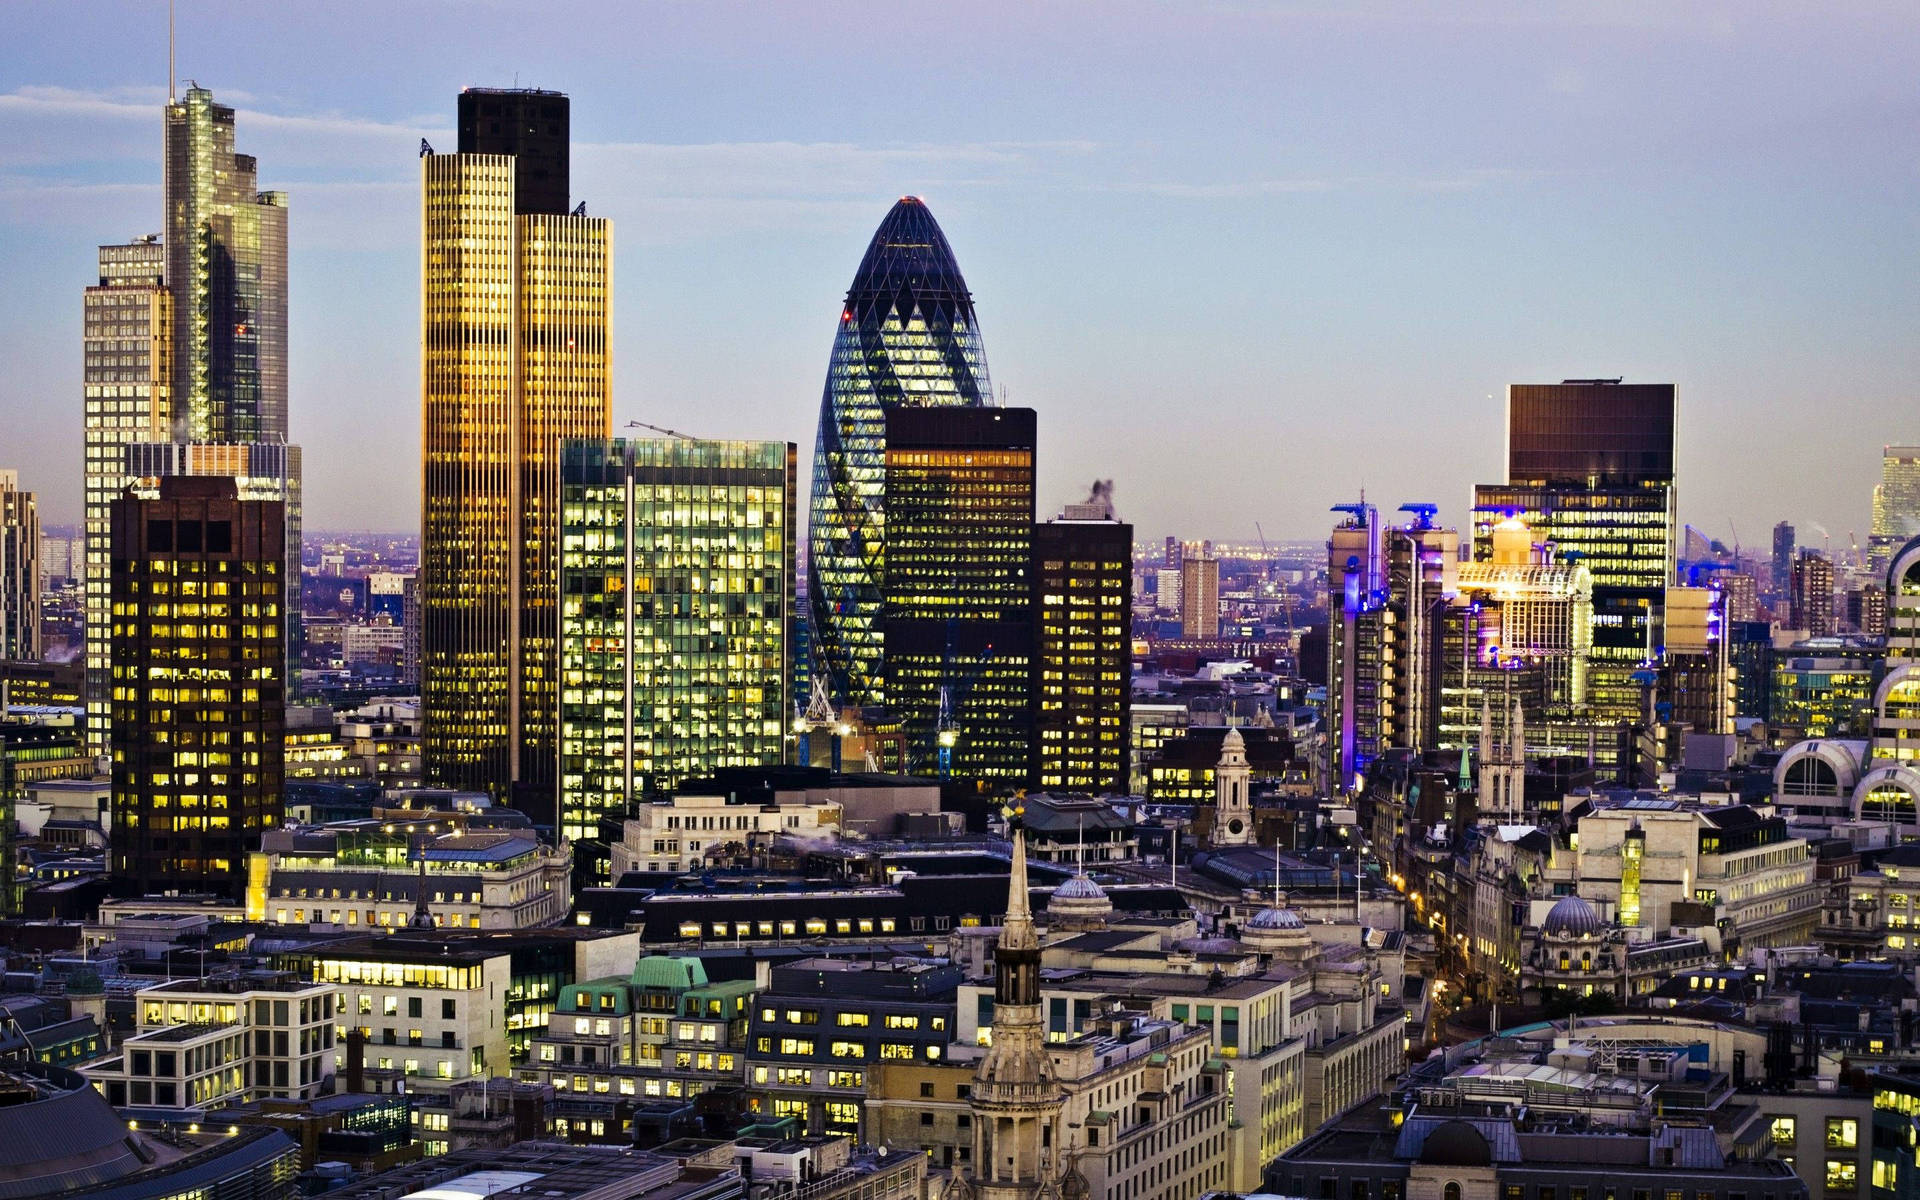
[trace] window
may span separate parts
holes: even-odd
[[[1792,1151],[1796,1139],[1796,1118],[1790,1115],[1775,1115],[1770,1118],[1773,1144],[1776,1150]]]
[[[1857,1148],[1858,1124],[1856,1119],[1828,1117],[1826,1121],[1825,1141],[1827,1150],[1851,1150]]]
[[[924,1111],[919,1114],[920,1118],[920,1124],[923,1126],[932,1126],[934,1123],[933,1113]]]
[[[812,1057],[815,1052],[815,1044],[811,1039],[783,1038],[780,1042],[780,1053],[787,1055],[794,1055]]]
[[[889,1042],[881,1044],[880,1053],[880,1059],[905,1059],[909,1060],[915,1057],[914,1048],[911,1044],[893,1043]]]
[[[922,1098],[930,1098],[934,1096],[935,1086],[932,1082],[921,1082],[919,1086],[919,1093]]]
[[[1828,1192],[1839,1192],[1852,1193],[1856,1191],[1857,1183],[1857,1163],[1852,1159],[1841,1159],[1831,1158],[1826,1160],[1825,1169],[1825,1187]]]
[[[869,1014],[862,1012],[849,1012],[843,1011],[836,1014],[836,1024],[843,1027],[867,1027],[869,1023]]]
[[[830,1050],[831,1054],[836,1057],[862,1059],[866,1057],[866,1044],[862,1042],[848,1041],[836,1041],[831,1043]]]

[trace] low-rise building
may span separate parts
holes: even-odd
[[[514,930],[553,924],[563,920],[571,904],[571,847],[544,845],[531,829],[471,829],[467,813],[419,814],[397,823],[390,817],[268,831],[248,861],[247,916],[252,920],[369,930],[407,927],[423,907],[436,926],[457,929]]]
[[[778,836],[816,837],[837,831],[841,822],[842,806],[833,799],[803,797],[796,800],[766,804],[738,804],[728,795],[685,794],[639,806],[623,824],[622,838],[610,846],[610,871],[615,880],[628,871],[679,872],[695,869],[711,860],[718,860],[729,846],[749,850]]]

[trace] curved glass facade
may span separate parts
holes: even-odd
[[[991,388],[971,296],[944,235],[923,202],[907,196],[894,205],[874,235],[846,297],[826,379],[815,451],[809,526],[809,598],[815,668],[827,671],[836,700],[858,705],[883,705],[881,612],[884,546],[885,411],[898,407],[979,407],[989,402]]]

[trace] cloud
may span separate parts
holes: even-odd
[[[1457,171],[1419,175],[1367,175],[1255,179],[1206,183],[1159,181],[1117,185],[1105,189],[1181,199],[1206,200],[1236,200],[1278,196],[1322,194],[1336,192],[1458,192],[1532,181],[1547,176],[1545,171],[1523,168],[1465,168]]]

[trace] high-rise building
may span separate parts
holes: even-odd
[[[98,284],[86,289],[83,304],[83,515],[86,546],[83,570],[86,680],[85,691],[87,743],[96,754],[106,753],[109,729],[111,504],[131,481],[125,464],[128,444],[166,440],[172,430],[172,299],[165,285],[166,249],[158,234],[98,248]]]
[[[84,328],[85,519],[89,538],[86,648],[89,745],[103,752],[111,741],[109,614],[106,610],[109,507],[128,485],[151,498],[166,475],[227,475],[237,480],[240,497],[277,500],[288,528],[281,542],[289,556],[281,615],[284,635],[297,654],[301,627],[299,598],[300,452],[287,442],[287,200],[284,192],[258,190],[256,159],[235,151],[235,113],[197,85],[164,107],[164,241],[152,236],[99,249],[99,284],[86,290]]]
[[[562,445],[560,539],[559,834],[573,841],[596,836],[601,816],[620,813],[633,800],[723,768],[782,763],[791,716],[791,626],[795,582],[796,456],[791,443],[687,440],[577,440]]]
[[[1509,390],[1507,482],[1475,487],[1475,559],[1490,559],[1493,526],[1517,516],[1564,561],[1582,561],[1592,574],[1593,620],[1587,702],[1595,716],[1630,722],[1639,718],[1643,691],[1634,676],[1661,646],[1661,616],[1666,587],[1672,580],[1677,534],[1674,479],[1675,392],[1672,384],[1635,385],[1606,380],[1568,380],[1558,385],[1513,385]]]
[[[1210,556],[1182,558],[1178,607],[1184,639],[1215,639],[1219,634],[1219,560]]]
[[[240,499],[233,479],[218,477],[170,477],[160,480],[156,500],[127,495],[112,504],[112,822],[108,867],[115,894],[138,895],[167,891],[241,895],[245,854],[265,830],[281,823],[285,695],[283,624],[286,522],[281,501]]]
[[[1736,571],[1719,576],[1719,580],[1726,607],[1726,618],[1730,626],[1748,623],[1757,620],[1759,615],[1759,592],[1758,581],[1755,576],[1745,571]]]
[[[1109,493],[1098,488],[1086,503],[1067,506],[1059,517],[1034,527],[1034,613],[1032,786],[1037,790],[1125,794],[1129,789],[1128,732],[1131,694],[1130,586],[1133,527],[1117,520]]]
[[[1876,571],[1884,571],[1894,555],[1909,539],[1920,535],[1920,445],[1888,445],[1883,448],[1882,479],[1874,489],[1870,546],[1870,563]]]
[[[1792,566],[1796,547],[1796,532],[1794,526],[1784,520],[1774,526],[1771,574],[1771,584],[1773,595],[1781,597],[1788,595],[1791,587]]]
[[[1675,586],[1667,589],[1664,655],[1659,669],[1657,717],[1664,723],[1683,724],[1696,734],[1731,734],[1735,712],[1735,683],[1724,592],[1713,586]]]
[[[18,471],[0,468],[0,660],[37,660],[41,654],[39,554],[40,532],[34,493],[20,490]]]
[[[1888,594],[1885,588],[1876,584],[1870,584],[1848,591],[1846,598],[1846,615],[1847,623],[1853,631],[1868,637],[1883,637],[1887,631],[1887,604]]]
[[[418,572],[405,576],[402,586],[402,611],[403,649],[401,671],[401,684],[417,689],[420,685],[421,623],[419,577]]]
[[[191,86],[184,97],[166,107],[166,280],[177,317],[172,323],[172,439],[185,442],[285,441],[287,432],[287,208],[285,192],[257,190],[255,158],[235,152],[235,110],[215,103],[210,90]]]
[[[808,549],[810,628],[816,667],[826,673],[834,699],[859,707],[886,703],[882,618],[882,583],[887,573],[888,521],[884,503],[886,413],[900,407],[981,407],[993,395],[972,298],[945,237],[924,203],[909,195],[896,203],[875,232],[844,301],[824,389],[813,467]]]
[[[1796,630],[1803,630],[1811,637],[1829,636],[1835,632],[1834,593],[1834,570],[1830,560],[1811,549],[1800,549],[1794,560],[1791,577],[1789,626]]]
[[[1380,752],[1390,747],[1425,748],[1438,734],[1441,695],[1438,668],[1447,606],[1458,590],[1458,534],[1434,525],[1432,505],[1405,505],[1414,516],[1403,528],[1383,525],[1373,504],[1338,505],[1348,518],[1332,531],[1328,544],[1330,610],[1326,723],[1329,778],[1337,789],[1353,788]]]
[[[610,437],[611,222],[568,211],[565,178],[568,98],[555,92],[469,89],[461,98],[459,152],[423,155],[423,475],[420,603],[423,773],[428,784],[510,795],[539,822],[555,817],[557,578],[561,441]]]
[[[1033,409],[895,407],[884,413],[885,454],[882,499],[887,525],[887,561],[881,607],[886,705],[903,722],[912,770],[978,781],[1025,783],[1029,773],[1035,427]]]

